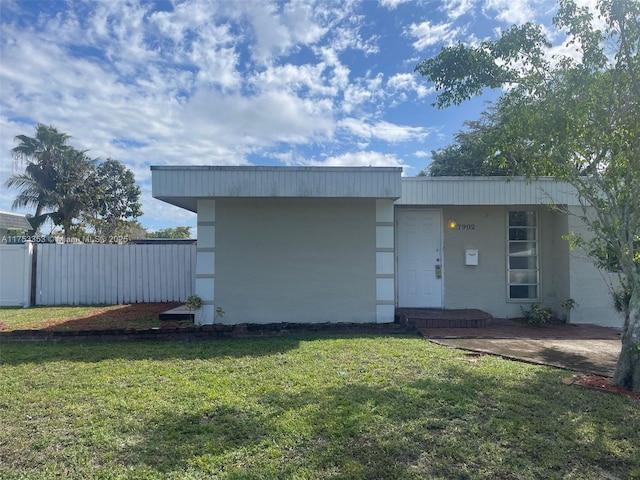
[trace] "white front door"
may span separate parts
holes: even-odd
[[[443,304],[442,253],[442,216],[440,210],[409,210],[397,209],[396,214],[397,222],[397,269],[398,307],[437,308],[442,308]]]

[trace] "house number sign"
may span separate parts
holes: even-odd
[[[456,224],[455,230],[475,230],[476,226],[475,224]]]

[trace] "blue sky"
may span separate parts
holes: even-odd
[[[225,165],[402,166],[406,175],[413,176],[428,165],[431,151],[447,145],[466,120],[477,118],[485,103],[500,92],[494,92],[459,107],[438,111],[430,105],[435,100],[433,87],[413,71],[416,64],[454,42],[474,43],[494,37],[511,25],[531,21],[548,25],[556,7],[550,0],[456,0],[407,2],[400,0],[318,2],[303,0],[284,2],[226,0],[151,1],[0,1],[0,210],[8,211],[17,192],[6,189],[4,182],[15,170],[10,153],[16,134],[32,135],[37,122],[52,125],[72,136],[71,145],[90,150],[90,156],[116,158],[133,171],[142,190],[143,226],[151,230],[182,225],[195,226],[195,215],[151,198],[150,165]]]

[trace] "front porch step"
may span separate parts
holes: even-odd
[[[402,308],[396,309],[396,318],[400,323],[404,323],[415,326],[417,328],[483,328],[491,325],[492,316],[488,313],[478,309],[454,309],[450,310],[436,309]]]

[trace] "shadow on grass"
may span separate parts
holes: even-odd
[[[281,353],[298,347],[299,338],[279,337],[267,339],[223,339],[195,341],[125,342],[47,343],[24,344],[10,343],[1,345],[0,364],[15,365],[27,363],[40,363],[64,361],[92,363],[115,359],[136,361],[141,360],[169,360],[173,359],[190,360],[226,357],[256,357]]]
[[[51,342],[33,343],[0,343],[0,365],[16,365],[28,363],[42,363],[64,361],[92,363],[113,359],[134,360],[168,360],[172,359],[189,360],[229,357],[234,358],[268,356],[297,349],[301,341],[327,340],[336,339],[387,337],[386,335],[366,334],[334,334],[329,332],[308,335],[296,334],[285,334],[278,336],[247,338],[232,338],[192,340],[117,342],[89,342],[55,343]],[[394,336],[402,336],[413,337],[407,334]]]
[[[125,451],[118,463],[133,467],[142,464],[160,472],[167,473],[174,471],[183,471],[189,467],[211,473],[219,467],[222,471],[232,463],[239,463],[246,452],[273,437],[273,431],[260,413],[227,405],[214,407],[202,412],[191,414],[171,414],[162,416],[150,422],[148,430],[135,433],[144,439]],[[238,458],[230,458],[236,454]]]
[[[528,376],[519,382],[510,383],[483,373],[453,366],[436,377],[422,378],[412,383],[380,387],[353,383],[347,378],[343,386],[289,393],[275,389],[261,393],[252,410],[233,406],[215,406],[203,412],[186,414],[165,414],[150,421],[146,430],[139,433],[144,440],[128,452],[125,460],[132,467],[144,464],[165,473],[182,472],[191,468],[219,478],[291,478],[305,472],[315,478],[574,478],[627,478],[640,471],[640,439],[637,435],[640,423],[636,404],[607,396],[600,403],[596,397],[560,384],[557,371],[527,367]]]

